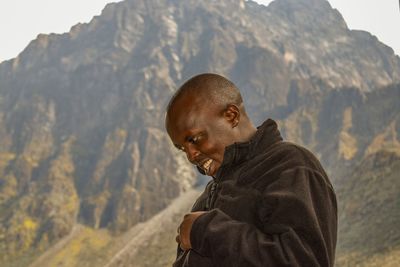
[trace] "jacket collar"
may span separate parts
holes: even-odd
[[[254,135],[249,141],[240,143],[235,143],[225,148],[224,157],[223,161],[216,175],[215,181],[220,180],[222,175],[224,174],[226,170],[232,169],[239,164],[252,158],[259,153],[266,150],[273,144],[279,141],[283,140],[280,133],[278,129],[277,123],[271,119],[267,119],[261,126],[257,127],[257,131]]]

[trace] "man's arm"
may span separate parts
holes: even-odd
[[[184,232],[180,230],[182,223],[179,227],[179,231],[176,240],[178,244],[177,249],[177,256],[175,262],[173,263],[173,267],[185,267],[189,266],[190,262],[195,262],[197,267],[211,267],[214,265],[210,261],[210,259],[202,256],[195,252],[196,251],[191,251],[187,249],[183,250],[182,247],[185,247],[181,243],[180,237],[182,232]],[[194,204],[191,210],[192,213],[204,212],[207,208],[206,201],[207,203],[208,195],[210,194],[210,190],[214,181],[210,180],[207,184],[203,192],[198,198]],[[186,243],[188,242],[190,235],[190,229],[186,236]],[[192,225],[192,221],[190,225]]]
[[[269,263],[273,266],[333,266],[336,242],[337,218],[336,198],[330,185],[322,174],[305,167],[299,167],[283,172],[280,178],[266,188],[263,197],[263,205],[258,212],[263,228],[235,220],[217,208],[200,216],[193,222],[190,233],[190,245],[195,252],[203,256],[209,257],[216,266],[242,267],[249,266],[265,266]]]

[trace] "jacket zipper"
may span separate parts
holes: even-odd
[[[217,188],[218,184],[217,182],[212,182],[211,188],[206,201],[206,210],[210,210],[212,205],[214,201],[212,200],[214,200],[215,192]]]

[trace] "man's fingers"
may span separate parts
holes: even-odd
[[[181,242],[181,240],[180,235],[177,235],[176,237],[176,241],[179,245],[180,248],[185,251],[189,249]]]
[[[189,213],[184,215],[183,220],[178,229],[177,230],[179,236],[175,238],[177,242],[178,243],[182,250],[187,250],[192,248],[191,246],[190,235],[191,229],[194,221],[201,215],[207,213],[204,211],[198,211],[200,212],[195,212]]]

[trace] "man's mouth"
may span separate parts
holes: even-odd
[[[209,174],[210,170],[210,167],[213,160],[211,159],[209,159],[207,160],[201,164],[200,163],[200,167],[204,170],[206,174]]]

